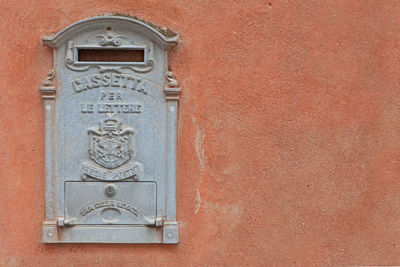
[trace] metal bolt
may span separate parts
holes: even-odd
[[[113,184],[109,184],[105,186],[105,194],[110,197],[114,196],[116,194],[117,190],[115,185]]]

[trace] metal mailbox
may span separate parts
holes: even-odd
[[[45,138],[46,219],[43,224],[42,241],[46,243],[165,243],[174,244],[179,242],[175,195],[176,181],[176,138],[177,106],[180,90],[179,84],[168,69],[167,56],[168,48],[177,43],[177,36],[168,37],[149,25],[138,20],[116,16],[101,16],[83,20],[69,26],[52,37],[44,37],[42,42],[54,48],[54,69],[49,72],[40,89],[44,100]]]

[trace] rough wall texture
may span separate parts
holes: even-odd
[[[0,266],[59,266],[202,265],[260,265],[279,266],[400,264],[400,82],[398,72],[400,60],[400,5],[399,1],[343,0],[339,1],[249,0],[208,1],[192,0],[101,0],[97,1],[1,0],[0,19],[0,163]],[[41,45],[40,36],[54,33],[78,20],[107,12],[122,12],[138,16],[178,32],[183,41],[171,56],[171,67],[182,83],[183,94],[180,102],[177,205],[181,232],[181,243],[175,246],[161,245],[41,245],[41,224],[44,217],[44,164],[42,100],[38,88],[52,65],[52,50]]]

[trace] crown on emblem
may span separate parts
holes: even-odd
[[[108,113],[107,112],[107,117],[104,122],[104,130],[107,131],[117,131],[119,127],[118,126],[118,120],[114,118],[114,114]]]

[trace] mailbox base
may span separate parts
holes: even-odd
[[[70,227],[63,227],[57,226],[57,221],[45,221],[43,224],[42,239],[42,243],[154,243],[179,244],[178,224],[176,221],[172,222],[168,221],[164,222],[164,225],[160,227],[129,225],[108,226],[98,225],[77,225]]]

